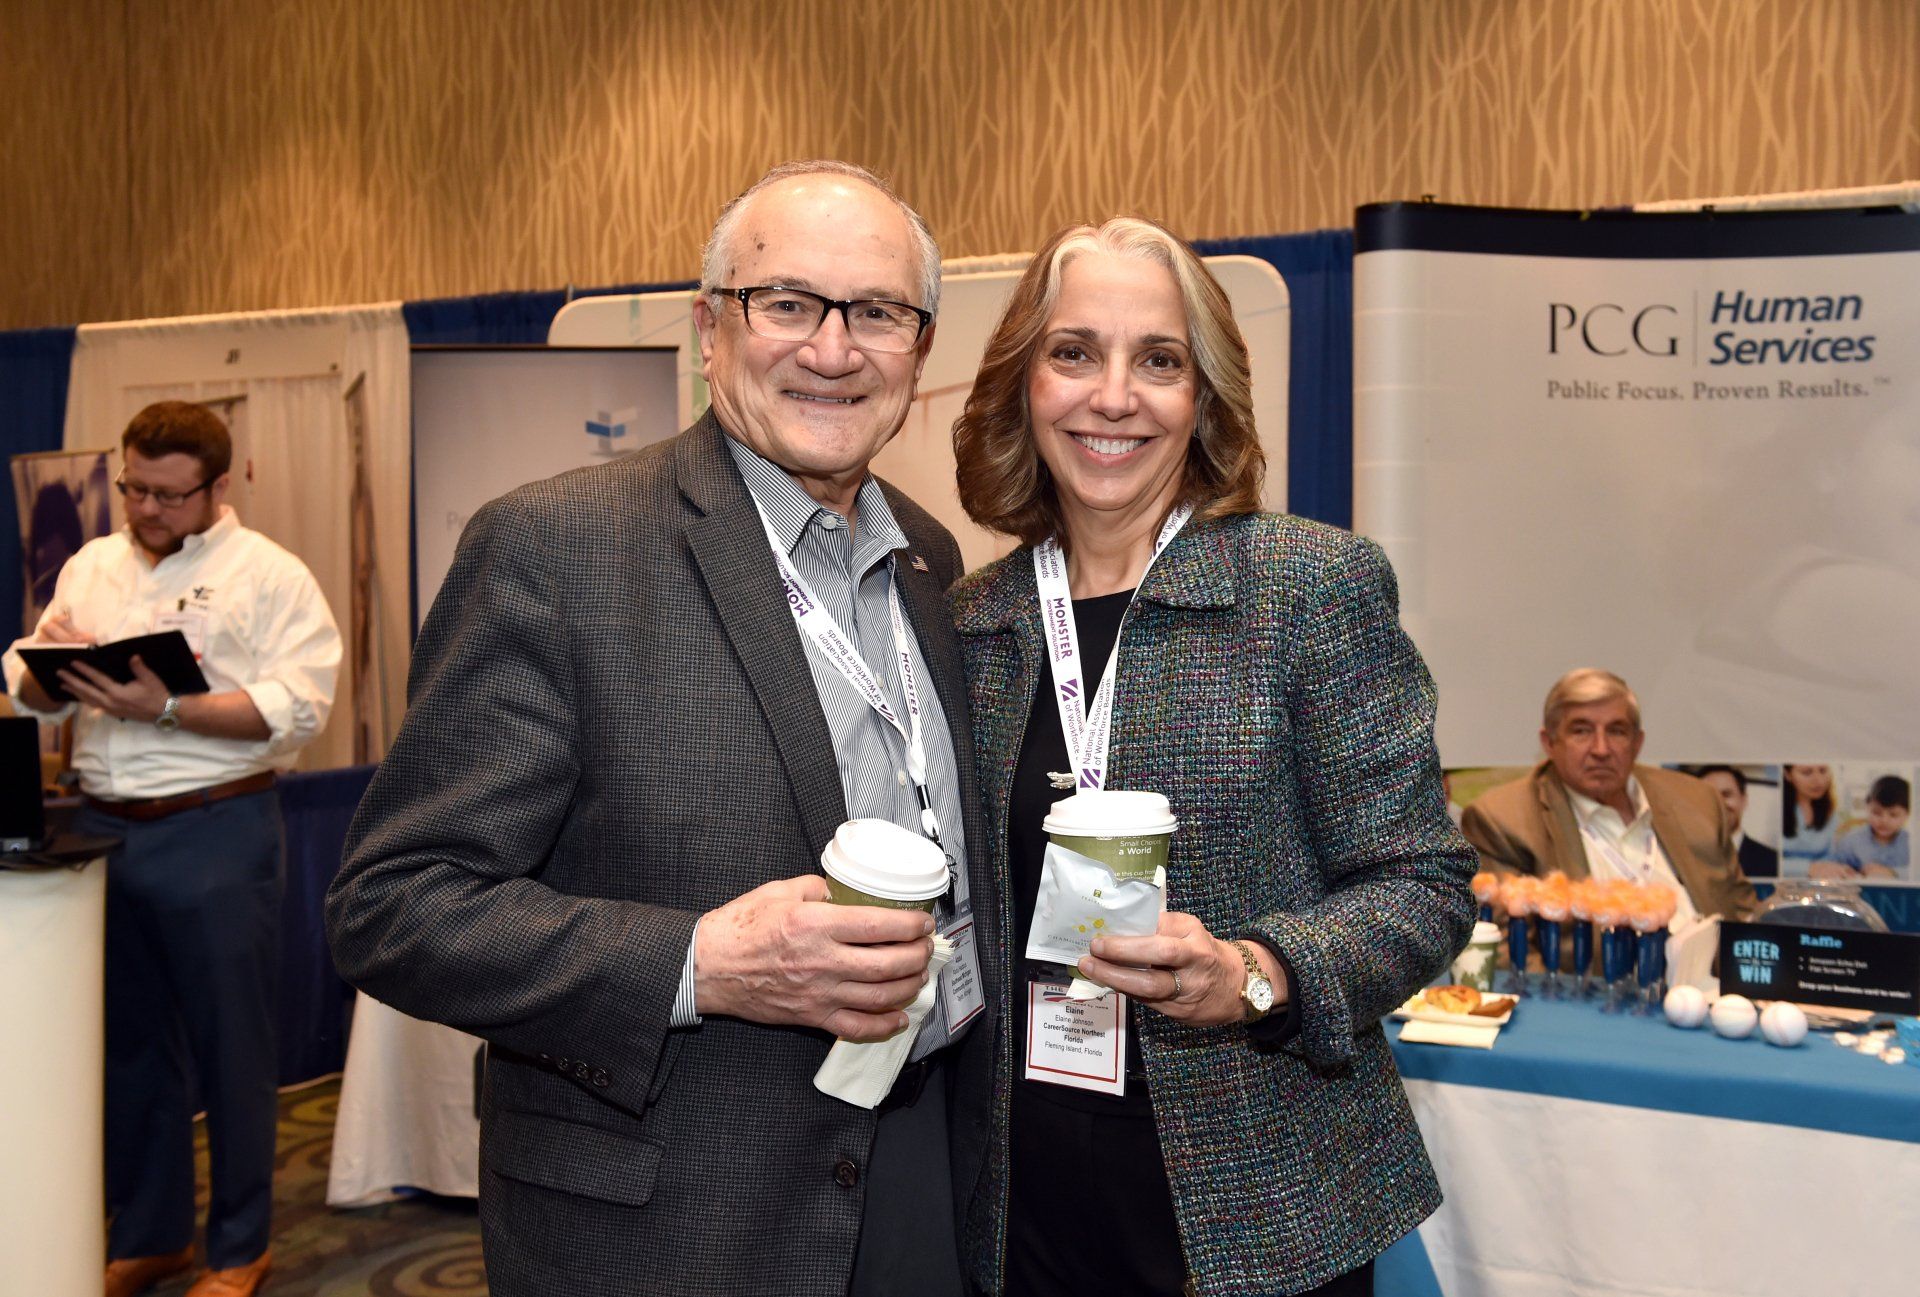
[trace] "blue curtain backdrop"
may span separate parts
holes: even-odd
[[[0,332],[0,458],[61,449],[71,361],[76,330],[69,327]],[[24,632],[20,627],[24,589],[19,523],[10,476],[0,490],[0,588],[0,637],[9,642]]]
[[[284,775],[277,788],[285,826],[286,882],[282,903],[277,1053],[279,1083],[289,1086],[340,1070],[344,1067],[352,991],[336,972],[324,932],[324,896],[340,865],[346,832],[375,767],[367,765]]]
[[[1291,513],[1342,527],[1352,526],[1352,298],[1353,232],[1342,228],[1296,235],[1198,241],[1194,246],[1204,255],[1248,255],[1273,263],[1287,285],[1291,304],[1288,464],[1288,506]]]
[[[411,344],[421,345],[489,345],[544,344],[552,320],[569,299],[565,291],[497,293],[465,298],[428,299],[404,303],[402,309]],[[682,290],[694,287],[694,280],[667,283],[643,284],[575,290],[572,297]]]
[[[1352,230],[1340,229],[1301,234],[1198,241],[1195,246],[1204,255],[1248,255],[1271,262],[1286,282],[1291,300],[1288,498],[1293,513],[1343,527],[1352,525]],[[568,299],[562,292],[524,292],[410,302],[402,306],[411,341],[417,344],[507,345],[543,343],[553,317]],[[577,296],[686,289],[691,282],[594,288],[578,291]]]

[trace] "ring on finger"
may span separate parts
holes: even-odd
[[[1172,970],[1172,998],[1177,1000],[1180,996],[1182,992],[1180,977],[1178,970]]]

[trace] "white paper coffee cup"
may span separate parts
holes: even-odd
[[[1484,992],[1491,992],[1497,955],[1502,938],[1501,930],[1492,923],[1482,920],[1475,924],[1468,944],[1454,960],[1451,971],[1454,983],[1473,987]]]
[[[947,891],[950,881],[945,853],[928,838],[884,819],[862,818],[844,822],[822,852],[821,861],[833,902],[932,912],[937,899]]]
[[[1166,797],[1156,792],[1088,789],[1054,803],[1042,827],[1055,844],[1102,862],[1117,878],[1152,880],[1167,861],[1171,835],[1179,826]]]

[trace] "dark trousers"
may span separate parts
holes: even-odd
[[[949,1056],[933,1068],[916,1103],[880,1115],[867,1170],[862,1227],[849,1288],[850,1297],[963,1297],[965,1290],[958,1259],[951,1180],[946,1069],[952,1063]]]
[[[206,1109],[211,1179],[206,1246],[207,1264],[217,1268],[245,1265],[264,1252],[269,1240],[277,1109],[273,1020],[285,849],[276,793],[268,792],[214,803],[148,823],[130,823],[87,811],[84,831],[120,834],[126,843],[108,858],[106,934],[106,1178],[110,1258],[177,1252],[192,1242],[195,1192],[191,1120],[200,1105]]]
[[[1014,1085],[1011,1110],[1011,1162],[1003,1297],[1178,1297],[1191,1290],[1156,1127],[1150,1111],[1125,1111],[1097,1096],[1021,1080]],[[1372,1297],[1374,1263],[1370,1261],[1297,1297]],[[1071,1219],[1077,1214],[1104,1223],[1098,1228],[1076,1228]]]

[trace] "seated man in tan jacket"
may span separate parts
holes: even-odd
[[[1637,699],[1622,678],[1602,670],[1581,667],[1561,677],[1546,696],[1540,740],[1546,759],[1526,777],[1488,790],[1466,808],[1461,827],[1489,870],[1544,876],[1557,869],[1569,878],[1622,878],[1677,886],[1682,895],[1675,921],[1676,930],[1705,915],[1745,920],[1757,909],[1757,895],[1739,868],[1721,800],[1709,785],[1690,775],[1634,764],[1644,742]]]

